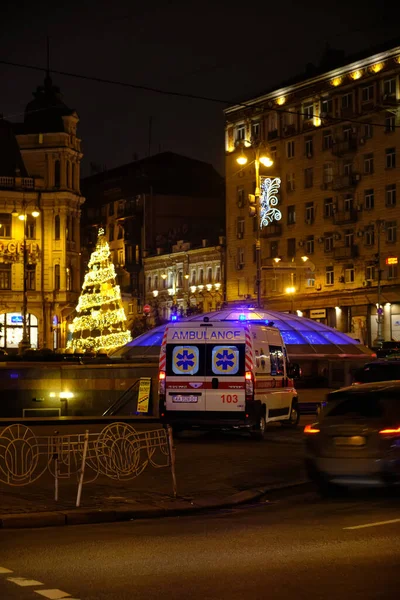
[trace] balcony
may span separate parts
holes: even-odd
[[[339,157],[347,155],[353,153],[357,151],[357,146],[358,146],[356,138],[348,138],[350,139],[336,141],[332,146],[332,154]]]
[[[271,141],[277,139],[279,136],[278,131],[276,128],[275,130],[269,131],[267,135],[268,141]]]
[[[260,234],[262,238],[268,238],[272,237],[281,236],[282,234],[282,225],[278,223],[272,223],[266,227],[262,228]]]
[[[352,223],[356,223],[358,220],[358,211],[353,209],[354,210],[349,210],[339,211],[335,213],[334,214],[334,224],[339,225],[344,225]]]
[[[288,124],[290,125],[285,125],[283,128],[283,135],[286,136],[291,136],[296,134],[296,126],[293,124]]]
[[[361,174],[354,173],[353,174],[338,176],[334,177],[332,181],[332,190],[340,190],[353,187],[357,185],[361,178]]]
[[[339,260],[353,259],[357,257],[358,255],[358,246],[354,245],[350,246],[346,246],[336,247],[333,250],[333,255],[334,259]]]

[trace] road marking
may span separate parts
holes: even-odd
[[[62,591],[58,589],[47,589],[45,590],[35,590],[35,593],[39,594],[51,600],[59,600],[65,598],[70,598],[71,594]]]
[[[18,577],[16,578],[7,578],[7,580],[16,584],[22,587],[35,586],[39,585],[43,585],[44,584],[40,582],[35,580],[27,579],[22,577]]]
[[[13,571],[3,567],[0,567],[0,574],[13,573]]]
[[[376,522],[360,525],[342,528],[345,530],[353,530],[366,528],[384,525],[396,523],[400,523],[400,518],[396,518],[398,519],[387,520],[387,521]]]

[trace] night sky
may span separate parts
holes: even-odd
[[[0,39],[0,59],[46,67],[46,35],[50,36],[51,68],[60,70],[233,101],[266,90],[303,71],[307,63],[318,63],[326,43],[352,54],[397,36],[395,3],[378,1],[297,2],[290,0],[283,2],[234,2],[206,0],[192,3],[179,0],[124,2],[120,0],[86,0],[52,3],[45,1],[12,3],[7,0],[2,4],[2,31]],[[53,82],[60,86],[66,103],[77,110],[80,117],[79,134],[83,141],[84,152],[83,175],[89,174],[91,161],[109,168],[132,161],[135,154],[142,158],[148,155],[149,118],[152,117],[152,153],[169,150],[210,162],[222,173],[224,156],[223,104],[184,99],[53,75]],[[34,89],[43,81],[44,73],[0,64],[0,112],[11,121],[22,120],[24,109]]]

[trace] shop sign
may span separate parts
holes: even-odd
[[[321,318],[326,318],[326,309],[312,309],[314,310],[310,310],[310,318],[314,319]]]
[[[24,242],[17,242],[9,241],[11,242],[0,241],[0,253],[17,254],[22,253],[24,248]],[[27,251],[31,254],[36,252],[39,250],[37,242],[28,242],[27,245]]]
[[[398,263],[398,258],[396,257],[390,257],[386,258],[386,264],[389,265],[397,265]]]

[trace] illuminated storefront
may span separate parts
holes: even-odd
[[[23,331],[23,316],[19,313],[6,313],[4,314],[0,314],[0,348],[7,350],[8,349],[18,349],[20,343],[22,339]],[[38,322],[37,317],[32,314],[27,314],[27,322],[31,348],[38,348]]]

